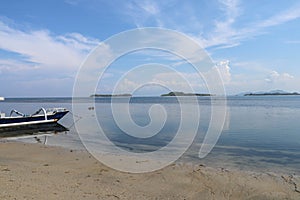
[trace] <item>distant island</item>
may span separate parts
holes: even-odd
[[[90,97],[130,97],[133,95],[129,94],[94,94],[90,95]]]
[[[236,96],[270,96],[289,95],[300,95],[300,93],[298,92],[289,92],[281,90],[271,90],[273,91],[265,92],[261,92],[263,91],[257,92],[249,92],[237,94]],[[205,93],[188,93],[176,91],[174,91],[164,94],[159,95],[162,97],[179,96],[214,96],[216,95]],[[126,93],[122,94],[93,94],[89,96],[92,97],[109,97],[107,98],[116,97],[132,97],[132,94]]]
[[[163,97],[168,96],[213,96],[210,94],[194,93],[191,93],[177,92],[170,92],[166,94],[162,94],[161,96]]]
[[[248,93],[244,94],[244,96],[262,96],[277,95],[300,95],[300,93],[296,92],[288,92],[281,90],[275,90],[273,91],[268,92],[264,92]]]
[[[160,95],[161,97],[172,96],[214,96],[210,94],[200,93],[190,93],[178,92],[174,91],[176,92],[170,92],[166,94],[162,94]],[[114,97],[132,97],[132,94],[127,94],[128,93],[124,94],[93,94],[89,96],[92,97],[109,97],[107,98]]]

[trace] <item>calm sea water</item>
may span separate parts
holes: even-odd
[[[218,107],[218,99],[211,100],[209,97],[198,97],[196,102],[188,97],[183,97],[183,103],[192,106],[199,106],[201,114],[200,123],[196,137],[193,143],[186,153],[182,156],[179,162],[186,162],[196,164],[205,164],[209,166],[216,167],[235,168],[254,171],[272,171],[288,173],[300,173],[300,96],[255,96],[245,97],[234,96],[227,98],[228,111],[224,128],[217,144],[208,156],[203,159],[198,158],[199,149],[207,130],[211,114],[210,109],[212,103]],[[110,140],[118,146],[128,151],[139,152],[154,151],[163,147],[171,141],[175,134],[180,124],[180,117],[181,115],[180,106],[176,98],[172,97],[132,97],[129,106],[132,119],[137,125],[144,126],[150,123],[149,111],[150,107],[155,104],[159,104],[163,106],[168,116],[164,126],[157,135],[147,138],[135,138],[125,133],[116,123],[113,117],[109,98],[97,98],[95,104],[96,113],[99,123]],[[2,112],[8,113],[13,109],[29,114],[34,112],[41,107],[64,107],[72,111],[72,102],[71,98],[10,98],[0,103],[0,108]],[[60,121],[63,126],[69,128],[69,131],[56,134],[48,131],[39,137],[39,141],[43,141],[50,145],[56,145],[71,148],[84,148],[78,136],[78,134],[74,126],[74,121],[77,123],[86,116],[75,116],[69,114]],[[19,140],[27,142],[37,142],[36,138],[30,137],[18,137],[11,140]],[[126,98],[118,98],[117,103],[121,105],[126,104]],[[80,99],[81,102],[92,102],[93,99]],[[87,129],[89,120],[85,119]]]

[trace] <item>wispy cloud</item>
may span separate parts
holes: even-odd
[[[270,18],[262,21],[257,24],[258,27],[268,27],[275,26],[294,20],[300,18],[300,5],[299,3],[295,5],[294,5],[288,9],[281,12],[277,14],[276,14]]]
[[[155,1],[151,1],[148,0],[144,1],[133,1],[129,2],[126,5],[125,13],[131,17],[134,21],[135,25],[138,27],[142,27],[145,22],[150,18],[156,18],[157,14],[158,16],[160,12],[160,9],[156,2]],[[157,22],[161,23],[158,19]]]
[[[78,5],[79,4],[81,0],[64,0],[64,2],[73,6]]]
[[[240,7],[241,5],[238,0],[227,0],[223,1],[219,1],[224,5],[225,5],[223,10],[226,14],[227,18],[222,21],[217,21],[215,24],[215,29],[213,33],[211,33],[210,38],[204,39],[205,43],[205,47],[229,48],[235,46],[240,45],[241,42],[262,34],[266,34],[268,28],[286,23],[290,21],[295,20],[300,18],[300,4],[296,4],[289,8],[268,18],[263,20],[250,23],[243,26],[239,28],[234,28],[234,23],[238,23],[238,17],[243,14]]]
[[[285,43],[290,44],[300,44],[300,40],[287,40],[289,41],[285,41]]]
[[[47,30],[24,30],[18,29],[16,25],[12,27],[8,24],[0,21],[0,49],[4,52],[8,53],[12,52],[13,56],[6,58],[0,58],[0,78],[9,82],[14,82],[14,84],[8,87],[21,88],[26,85],[31,86],[37,82],[49,91],[53,91],[54,95],[58,95],[59,90],[55,93],[56,84],[52,82],[64,82],[66,83],[73,82],[73,77],[81,63],[92,48],[94,48],[99,42],[97,39],[89,38],[77,33],[71,33],[63,35],[56,35]],[[68,86],[64,86],[64,88],[71,88],[72,85]],[[52,84],[48,84],[51,79]],[[68,93],[70,96],[71,89]],[[67,78],[69,81],[65,82]]]
[[[266,33],[266,29],[271,27],[280,25],[300,18],[300,4],[293,5],[293,6],[279,13],[277,13],[267,19],[248,24],[244,24],[244,26],[240,28],[232,28],[232,24],[237,21],[238,21],[237,17],[241,14],[240,10],[238,6],[239,4],[237,2],[232,6],[227,8],[227,13],[232,13],[229,18],[225,22],[221,23],[221,26],[217,23],[216,27],[220,30],[219,34],[224,36],[220,36],[223,40],[219,40],[219,44],[220,44],[230,47],[240,43],[242,41],[249,39],[258,35],[264,34]],[[218,44],[218,42],[212,43],[206,46],[213,46]],[[225,32],[222,34],[222,30]],[[227,2],[229,1],[224,1]]]
[[[84,57],[98,42],[97,40],[93,40],[85,37],[77,33],[72,33],[70,34],[57,36],[53,35],[47,30],[27,31],[27,32],[12,28],[0,21],[0,49],[7,51],[16,53],[22,55],[24,59],[24,61],[39,64],[39,65],[54,68],[76,68],[80,63]]]
[[[139,1],[135,2],[138,4],[140,8],[141,8],[148,13],[152,15],[158,14],[159,13],[159,9],[157,5],[152,1],[145,1],[142,3]]]
[[[236,19],[241,13],[240,4],[238,0],[219,0],[220,5],[220,9],[223,11],[225,16],[224,19],[215,21],[214,24],[214,29],[209,35],[207,38],[199,38],[202,42],[205,47],[216,46],[223,45],[223,47],[229,47],[236,46],[239,41],[234,38],[238,35],[239,35],[239,31],[234,28],[233,26],[236,21]]]
[[[287,9],[277,13],[270,17],[256,21],[248,21],[240,22],[240,17],[249,13],[244,13],[244,2],[237,0],[219,0],[217,9],[211,12],[215,12],[214,16],[219,16],[211,22],[206,23],[206,20],[213,20],[204,18],[191,6],[186,6],[183,4],[182,6],[172,7],[171,11],[168,10],[168,5],[155,1],[139,1],[139,4],[135,1],[131,2],[127,8],[127,13],[135,22],[138,27],[151,26],[160,26],[165,28],[169,28],[185,32],[195,39],[205,47],[207,48],[212,47],[217,49],[220,48],[230,48],[241,44],[242,42],[262,34],[266,34],[268,28],[271,27],[280,25],[299,18],[300,16],[300,4],[296,4]],[[203,31],[203,27],[207,26],[211,26],[207,30]],[[198,7],[202,4],[198,2],[194,7]]]

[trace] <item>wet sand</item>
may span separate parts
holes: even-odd
[[[173,164],[161,170],[153,172],[141,174],[134,174],[119,172],[105,166],[96,160],[85,151],[65,149],[60,147],[52,147],[39,144],[32,144],[13,142],[0,142],[0,199],[219,199],[300,199],[300,178],[298,175],[267,173],[261,173],[244,171],[230,170],[219,168],[215,169],[201,165]]]

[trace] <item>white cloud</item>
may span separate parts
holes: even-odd
[[[98,41],[94,39],[87,38],[77,33],[73,33],[65,35],[59,36],[52,35],[48,30],[28,31],[21,31],[17,29],[12,28],[0,21],[0,49],[7,51],[16,53],[22,56],[24,61],[38,64],[41,66],[52,68],[68,68],[75,69],[79,66],[83,59],[87,54],[87,52],[97,45]]]
[[[287,73],[281,73],[281,74],[276,71],[271,71],[270,73],[265,80],[265,81],[270,83],[279,82],[288,81],[293,79],[295,77]]]
[[[107,81],[103,81],[101,87],[99,91],[112,91],[115,86],[115,93],[134,93],[132,92],[138,89],[142,93],[146,92],[150,92],[155,95],[154,91],[158,91],[167,90],[173,91],[196,92],[194,91],[201,92],[206,91],[205,83],[202,78],[200,74],[194,72],[192,73],[186,73],[170,70],[163,68],[147,66],[134,71],[129,72],[125,77],[120,76],[118,83],[112,84],[108,87]]]
[[[4,74],[5,73],[9,73],[13,72],[16,73],[24,71],[29,71],[36,70],[40,68],[38,65],[30,63],[25,63],[17,60],[7,59],[0,59],[0,72]]]
[[[136,82],[127,78],[121,80],[123,81],[119,84],[118,85],[117,89],[116,87],[116,92],[114,93],[131,93],[139,87],[139,83]]]
[[[17,88],[23,88],[26,92],[26,87],[31,88],[32,92],[36,94],[45,95],[62,96],[71,95],[72,90],[71,90],[75,74],[78,68],[91,49],[93,49],[99,42],[98,40],[85,37],[78,33],[71,33],[63,35],[55,35],[46,30],[30,30],[28,31],[17,29],[15,24],[12,29],[12,27],[5,23],[0,21],[0,48],[5,52],[4,57],[0,58],[0,77],[2,81],[10,82],[14,84],[0,86],[0,91],[6,91],[8,95],[27,95],[16,89]],[[64,82],[60,87],[65,89],[58,89],[59,85],[55,83],[61,83]],[[10,91],[19,91],[14,94]],[[27,89],[28,95],[31,95]]]
[[[241,72],[239,73],[231,74],[231,78],[230,82],[225,83],[226,90],[228,94],[236,94],[242,92],[268,91],[278,89],[288,91],[294,91],[300,83],[299,79],[286,72],[280,73],[274,70],[262,69],[258,67],[254,67],[253,69],[246,67],[248,68],[240,68]],[[255,63],[251,63],[251,65],[255,66]]]
[[[219,72],[220,75],[223,81],[223,83],[227,84],[230,83],[231,79],[231,75],[230,70],[229,61],[227,60],[223,60],[225,61],[221,61],[217,63],[216,68]]]
[[[196,73],[192,73],[172,72],[164,72],[166,73],[161,73],[157,74],[153,77],[152,82],[155,83],[159,84],[167,88],[172,91],[178,91],[191,92],[203,90],[205,87],[205,83],[204,83],[200,74]]]

